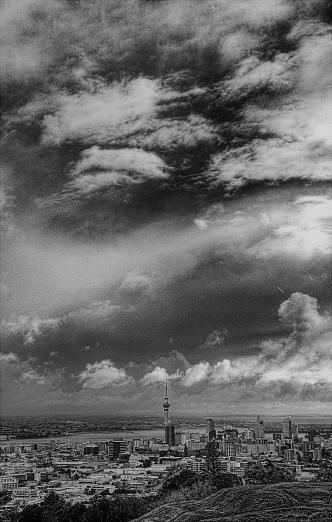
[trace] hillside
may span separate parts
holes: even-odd
[[[136,520],[136,522],[242,522],[297,522],[301,521],[326,522],[332,520],[332,492],[331,483],[279,483],[270,485],[248,486],[229,488],[220,491],[201,501],[191,501],[167,504],[152,511]]]

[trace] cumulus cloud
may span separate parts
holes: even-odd
[[[280,306],[278,313],[281,321],[288,326],[292,326],[294,333],[303,333],[305,335],[318,333],[327,329],[329,322],[329,318],[320,316],[318,309],[318,303],[316,298],[297,292],[292,294],[290,298],[283,302]]]
[[[172,350],[167,357],[161,357],[152,363],[146,368],[141,368],[144,374],[140,381],[144,385],[160,384],[165,383],[166,377],[167,377],[169,381],[177,381],[182,379],[186,372],[192,367],[183,354],[175,350]]]
[[[264,371],[261,375],[260,382],[289,381],[302,385],[306,383],[330,383],[331,351],[331,317],[319,313],[317,299],[305,294],[296,292],[281,304],[278,312],[281,321],[286,325],[292,328],[292,333],[285,341],[276,343],[271,342],[262,344],[262,356],[259,363],[264,364]]]
[[[24,337],[24,344],[27,345],[34,343],[37,337],[44,335],[57,328],[59,324],[59,318],[48,318],[34,317],[22,316],[16,317],[12,316],[9,320],[3,320],[1,324],[2,331],[5,336],[20,334]]]
[[[245,357],[247,358],[241,358],[231,361],[225,358],[222,362],[218,362],[212,369],[211,374],[211,381],[214,383],[225,383],[237,381],[238,382],[245,381],[249,381],[256,378],[262,374],[262,369],[257,364],[257,359],[255,358]]]
[[[158,366],[144,376],[141,381],[142,385],[147,385],[165,383],[167,375],[165,368],[162,368]]]
[[[103,389],[113,385],[122,385],[127,384],[131,381],[123,368],[118,369],[114,365],[108,358],[99,362],[95,362],[94,364],[87,364],[86,370],[82,371],[78,379],[82,384],[83,388]]]
[[[180,359],[178,352],[171,352],[169,359],[173,359],[172,374],[168,373],[160,359],[160,365],[156,366],[140,380],[143,385],[151,385],[164,382],[167,376],[179,385],[188,388],[200,383],[205,383],[205,386],[212,385],[221,385],[254,386],[253,390],[267,389],[266,386],[275,383],[285,388],[281,383],[291,383],[299,396],[305,383],[314,383],[328,384],[331,380],[331,321],[328,316],[319,314],[317,299],[299,292],[293,294],[281,304],[278,312],[281,322],[292,329],[292,333],[286,339],[279,341],[268,340],[261,343],[258,355],[237,357],[220,361],[213,364],[202,361],[191,366],[187,360],[185,366],[175,362]],[[278,387],[269,389],[279,389],[278,393],[282,393]],[[213,338],[217,337],[214,331]]]
[[[208,376],[210,370],[210,366],[208,362],[201,362],[189,368],[186,372],[182,380],[183,385],[188,387],[205,380]]]
[[[120,395],[113,400],[123,401],[127,398],[133,406],[147,394],[146,400],[151,400],[151,392],[148,388],[163,385],[167,377],[171,384],[170,395],[175,408],[177,403],[188,408],[190,403],[202,406],[212,400],[237,403],[245,401],[263,401],[272,403],[281,398],[289,397],[293,402],[300,401],[327,401],[331,390],[330,352],[331,348],[331,323],[327,316],[319,313],[317,300],[309,295],[294,293],[279,306],[279,317],[291,331],[289,336],[278,341],[265,340],[259,347],[258,351],[255,355],[226,358],[215,363],[204,361],[192,365],[181,353],[174,350],[165,358],[161,358],[148,366],[131,363],[124,368],[118,367],[109,359],[88,363],[83,371],[75,377],[82,386],[80,390],[63,395],[62,399],[69,404],[74,400],[83,401],[84,397],[91,402],[92,396],[83,394],[103,390],[103,401],[112,401],[107,391],[116,385]],[[20,363],[15,353],[1,354],[1,361],[17,382],[26,389],[32,385],[35,394],[39,397],[37,390],[41,385],[50,398],[55,387],[62,383],[64,378],[49,370],[35,369],[28,361]]]

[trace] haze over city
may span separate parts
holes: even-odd
[[[331,125],[330,10],[323,0],[168,0],[164,1],[122,0],[4,0],[1,9],[2,104],[3,108],[1,205],[3,210],[1,280],[2,300],[1,415],[90,414],[162,413],[165,380],[168,376],[171,413],[195,414],[328,415],[331,408]]]

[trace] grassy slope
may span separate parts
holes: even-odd
[[[279,484],[252,486],[243,486],[221,490],[202,501],[189,501],[170,504],[157,508],[137,520],[141,522],[254,522],[298,522],[302,521],[325,522],[332,520],[332,483],[280,483]]]

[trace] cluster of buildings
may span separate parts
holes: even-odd
[[[164,478],[171,469],[185,467],[199,473],[204,473],[206,469],[207,446],[212,444],[217,451],[221,470],[232,473],[243,478],[247,469],[253,462],[271,460],[278,466],[291,468],[297,480],[313,480],[320,465],[308,467],[309,462],[322,460],[326,452],[332,452],[332,438],[323,437],[311,429],[305,434],[298,434],[298,428],[289,417],[282,419],[282,432],[266,433],[263,419],[259,416],[253,428],[237,428],[227,425],[217,428],[213,419],[207,419],[205,431],[178,431],[168,416],[170,407],[166,382],[166,392],[163,405],[165,429],[164,438],[95,440],[87,442],[60,442],[55,440],[20,444],[10,441],[5,442],[1,447],[0,460],[0,492],[8,494],[8,502],[0,510],[7,510],[15,506],[21,506],[40,502],[50,491],[54,491],[68,501],[88,503],[93,494],[150,496],[157,495]]]

